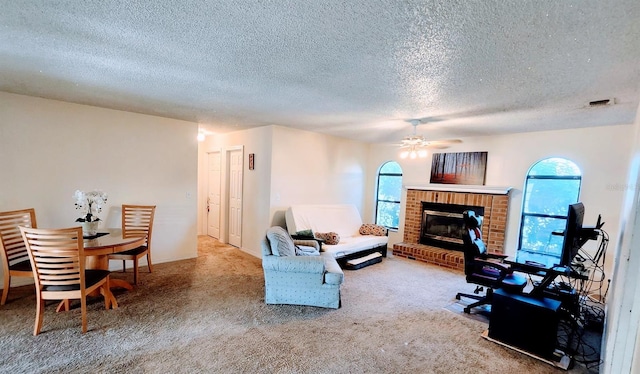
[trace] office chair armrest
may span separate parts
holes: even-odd
[[[493,253],[488,253],[484,255],[486,256],[485,257],[489,259],[498,259],[503,260],[509,256],[501,254]]]
[[[480,271],[487,267],[494,269],[499,273],[499,278],[501,279],[512,272],[512,269],[508,266],[504,264],[493,261],[484,260],[477,257],[474,261],[474,267]]]

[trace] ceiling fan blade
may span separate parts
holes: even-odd
[[[397,146],[401,149],[409,149],[413,151],[421,149],[441,149],[448,148],[452,144],[463,142],[459,139],[450,139],[429,141],[423,136],[416,133],[417,126],[423,123],[427,123],[430,118],[424,117],[426,118],[412,119],[408,119],[404,121],[411,123],[413,127],[413,134],[411,135],[405,136]]]
[[[430,149],[445,149],[450,147],[450,145],[446,144],[429,144],[423,147]]]
[[[428,141],[427,143],[430,145],[446,145],[457,144],[462,143],[462,140],[458,139],[443,139],[445,140],[440,140]]]
[[[458,139],[450,139],[446,140],[427,141],[423,146],[429,149],[443,149],[448,148],[453,144],[462,143],[462,141]]]
[[[415,126],[422,124],[427,124],[436,122],[445,121],[446,119],[439,117],[423,117],[419,118],[414,118],[404,119],[404,121],[411,124]]]
[[[420,124],[426,124],[430,123],[443,121],[445,120],[444,118],[436,117],[424,117],[418,119]]]

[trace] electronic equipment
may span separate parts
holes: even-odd
[[[561,305],[560,301],[544,297],[531,297],[519,294],[511,294],[499,289],[494,291],[488,335],[491,338],[511,346],[521,349],[548,360],[554,360],[557,341],[558,326],[560,318],[559,311]]]
[[[601,219],[601,215],[599,215],[595,226],[583,226],[583,221],[585,209],[582,203],[580,202],[569,205],[567,214],[566,227],[563,233],[564,239],[559,266],[570,267],[580,248],[589,240],[597,240],[601,228],[604,224]],[[559,235],[555,231],[553,235]]]
[[[566,227],[564,233],[564,241],[559,265],[564,266],[570,266],[573,259],[584,243],[582,240],[582,226],[585,208],[581,202],[569,205],[566,223]]]

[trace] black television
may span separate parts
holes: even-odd
[[[584,214],[584,205],[580,202],[569,205],[564,236],[564,240],[559,266],[570,266],[574,258],[584,243],[581,237]]]

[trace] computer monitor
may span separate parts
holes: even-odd
[[[564,241],[559,265],[564,266],[569,266],[584,243],[581,237],[584,212],[584,205],[580,202],[569,205],[565,231],[564,232]]]

